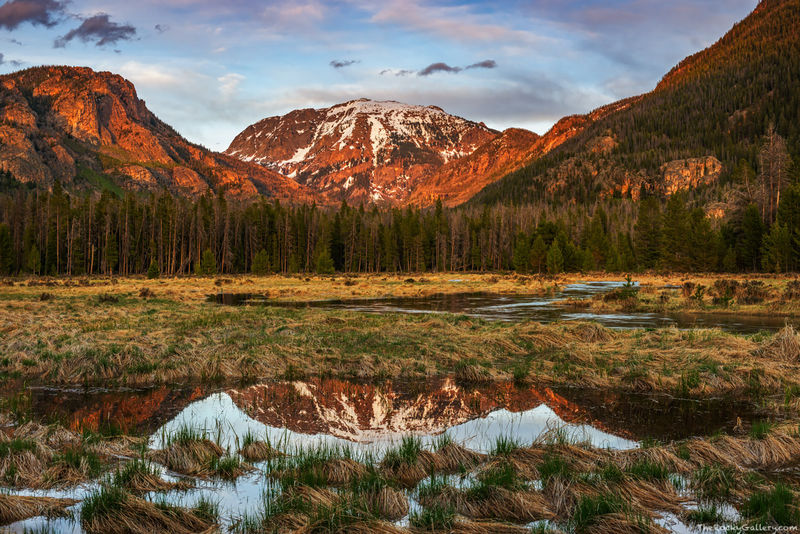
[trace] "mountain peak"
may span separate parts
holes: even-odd
[[[297,110],[280,117],[270,117],[248,127],[234,139],[226,153],[248,162],[254,162],[322,192],[336,200],[362,201],[395,204],[403,204],[421,180],[448,162],[470,154],[499,134],[482,124],[451,115],[438,107],[407,104],[395,101],[378,101],[362,98],[325,108]]]

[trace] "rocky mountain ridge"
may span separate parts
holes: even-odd
[[[10,171],[18,181],[49,187],[57,180],[70,190],[99,189],[145,191],[155,192],[165,190],[173,194],[192,197],[221,188],[234,197],[251,198],[259,195],[294,200],[313,200],[316,196],[301,185],[263,167],[246,163],[188,142],[154,115],[138,96],[132,83],[115,74],[78,67],[53,66],[32,68],[0,77],[0,170]]]
[[[430,206],[440,198],[446,205],[531,202],[544,204],[585,202],[619,195],[637,198],[641,190],[666,195],[685,189],[705,189],[712,198],[719,184],[729,183],[731,170],[743,158],[752,162],[766,124],[773,123],[795,154],[800,141],[796,118],[800,100],[793,75],[800,49],[797,26],[800,16],[800,0],[762,0],[755,11],[710,47],[681,61],[651,92],[604,106],[590,113],[562,118],[543,136],[514,127],[499,133],[479,123],[450,115],[440,108],[360,99],[322,109],[302,109],[254,123],[237,136],[223,155],[188,142],[149,111],[131,83],[116,75],[71,67],[38,67],[0,77],[0,169],[9,171],[20,181],[50,187],[56,179],[70,189],[160,191],[191,197],[221,189],[238,198],[267,197],[326,205],[372,203],[384,206]]]
[[[285,115],[266,118],[248,127],[234,139],[225,153],[248,162],[254,162],[291,178],[338,201],[345,200],[352,203],[365,202],[396,205],[405,203],[421,183],[447,163],[469,155],[500,135],[484,125],[453,116],[434,106],[415,106],[392,101],[378,101],[359,99],[336,105],[329,108],[296,110]]]

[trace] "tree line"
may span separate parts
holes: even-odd
[[[637,202],[623,198],[601,199],[586,205],[527,204],[523,206],[493,205],[444,209],[440,203],[429,209],[342,205],[334,209],[310,205],[285,205],[265,199],[249,203],[234,202],[219,193],[192,200],[162,194],[117,196],[111,192],[70,195],[57,182],[51,190],[25,188],[7,174],[1,176],[0,211],[0,274],[73,275],[172,275],[231,273],[349,273],[512,270],[539,273],[603,270],[621,272],[651,269],[686,271],[797,271],[800,267],[800,184],[785,186],[774,214],[755,203],[743,206],[723,223],[706,215],[698,200],[683,192],[667,199],[648,195]]]

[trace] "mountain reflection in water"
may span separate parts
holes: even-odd
[[[234,433],[241,438],[247,430],[276,442],[287,439],[299,443],[326,441],[384,445],[409,434],[432,438],[446,431],[472,448],[482,450],[490,446],[498,435],[510,436],[527,444],[549,429],[560,427],[577,439],[585,439],[599,445],[623,446],[644,438],[675,439],[733,428],[738,416],[745,420],[754,416],[751,403],[725,398],[697,401],[676,399],[667,395],[638,394],[575,388],[519,387],[512,383],[496,383],[468,389],[449,379],[430,380],[423,383],[387,382],[378,385],[334,379],[312,379],[304,381],[271,381],[247,386],[213,389],[202,386],[181,389],[161,388],[124,391],[28,389],[32,415],[61,423],[74,430],[106,428],[111,427],[154,436],[183,424],[206,427],[212,433],[222,432],[232,440]]]

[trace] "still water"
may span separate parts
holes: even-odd
[[[587,299],[623,286],[625,282],[586,282],[566,285],[561,290],[545,296],[506,295],[487,293],[472,293],[438,294],[432,296],[331,301],[293,302],[276,302],[255,294],[221,293],[209,297],[210,301],[226,305],[264,305],[290,307],[307,307],[376,313],[454,313],[488,320],[511,321],[537,321],[545,324],[560,321],[594,321],[607,327],[620,329],[653,328],[674,326],[680,328],[719,328],[732,333],[751,334],[762,330],[777,331],[785,325],[785,318],[769,316],[738,316],[734,314],[682,314],[577,310],[564,305],[563,300]]]
[[[497,438],[511,436],[520,444],[530,444],[556,432],[573,440],[611,449],[635,449],[644,438],[676,439],[734,428],[737,418],[750,421],[758,415],[750,403],[729,398],[709,399],[701,401],[678,399],[665,395],[636,394],[572,388],[558,389],[500,383],[468,389],[447,378],[423,383],[392,383],[372,384],[333,379],[314,379],[305,381],[275,381],[218,388],[198,387],[174,389],[165,387],[136,390],[62,390],[46,388],[27,388],[29,414],[37,419],[60,423],[74,430],[114,427],[149,437],[150,448],[160,447],[166,434],[187,424],[203,430],[223,447],[235,452],[242,437],[249,432],[286,451],[326,444],[348,446],[356,455],[369,454],[378,459],[404,436],[416,435],[427,445],[444,433],[471,450],[488,453]],[[154,494],[150,497],[190,506],[203,496],[219,503],[224,525],[229,526],[243,515],[259,510],[268,480],[264,475],[264,465],[255,464],[257,469],[233,482],[197,480],[195,489]],[[11,532],[23,532],[25,528],[48,527],[50,532],[81,532],[80,523],[74,519],[34,518],[9,526]],[[20,494],[82,499],[98,485],[94,481],[71,489],[14,492]],[[173,479],[180,475],[164,472],[163,477]]]

